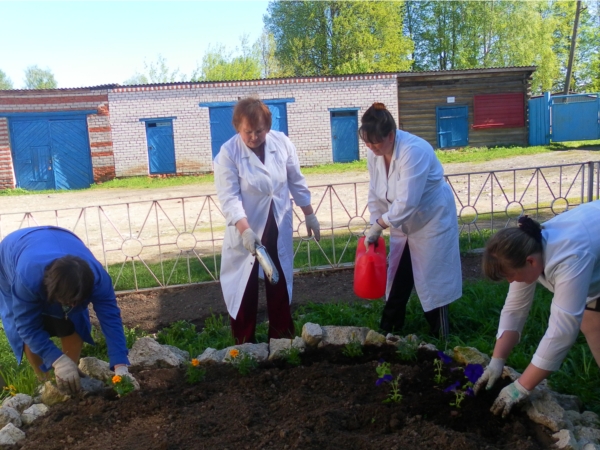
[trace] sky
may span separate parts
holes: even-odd
[[[201,62],[203,55],[209,47],[222,44],[232,51],[239,45],[241,35],[248,35],[250,45],[259,38],[263,28],[263,16],[267,11],[268,1],[241,0],[203,1],[10,1],[0,0],[0,69],[12,80],[14,89],[24,88],[24,73],[27,66],[35,65],[53,72],[59,88],[83,87],[117,83],[121,84],[138,72],[143,74],[146,63],[156,62],[160,54],[171,71],[177,69],[188,77]]]

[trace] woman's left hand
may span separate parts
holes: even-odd
[[[501,414],[504,419],[515,405],[525,400],[529,396],[531,392],[525,388],[516,380],[511,384],[502,389],[500,393],[494,402],[490,410],[496,415]]]
[[[312,213],[305,216],[305,221],[308,237],[310,237],[314,234],[315,239],[318,241],[320,240],[320,225],[318,220],[315,214]]]

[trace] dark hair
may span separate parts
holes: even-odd
[[[390,133],[395,132],[397,128],[396,123],[391,113],[386,108],[384,104],[376,102],[364,113],[361,119],[361,126],[359,129],[359,136],[364,142],[374,144],[382,142]]]
[[[50,302],[57,302],[66,305],[75,306],[80,304],[90,297],[92,293],[94,284],[94,275],[88,263],[84,260],[76,256],[66,255],[66,256],[56,259],[46,267],[43,280],[43,284],[47,297]]]
[[[498,281],[506,277],[506,270],[519,269],[525,266],[527,257],[536,253],[542,253],[543,249],[542,242],[541,225],[536,221],[527,216],[519,217],[518,223],[518,227],[507,228],[500,230],[490,238],[486,245],[483,256],[482,269],[484,274],[489,278],[493,280]]]
[[[268,107],[259,99],[255,97],[248,97],[238,101],[234,108],[232,123],[235,129],[239,132],[239,128],[244,119],[248,122],[249,126],[256,127],[262,118],[266,127],[270,130],[272,123],[272,116]]]

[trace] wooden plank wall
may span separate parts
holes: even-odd
[[[518,144],[516,145],[528,145],[528,131],[527,126],[518,128],[497,128],[476,130],[472,128],[473,120],[473,95],[524,92],[524,99],[525,117],[527,117],[527,101],[530,97],[530,83],[531,71],[521,71],[519,72],[504,72],[442,75],[432,74],[415,75],[404,77],[400,74],[398,80],[399,128],[424,138],[435,148],[437,148],[436,113],[436,106],[451,106],[447,102],[447,97],[455,97],[455,105],[469,105],[469,146],[475,147]]]

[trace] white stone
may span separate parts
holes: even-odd
[[[174,352],[167,347],[160,344],[155,340],[149,337],[142,337],[135,342],[129,353],[129,359],[132,366],[143,368],[158,367],[177,367],[183,364],[187,360],[179,354]]]
[[[306,350],[306,342],[301,337],[297,336],[293,339],[292,344],[292,348],[296,348],[297,349],[302,353]]]
[[[342,326],[322,326],[323,333],[321,342],[318,346],[331,345],[346,345],[353,342],[357,342],[364,346],[367,334],[370,330],[366,327]]]
[[[42,403],[48,406],[52,406],[56,404],[64,402],[70,399],[70,396],[65,394],[58,389],[51,381],[46,381],[40,390],[40,394]]]
[[[165,347],[172,351],[174,353],[180,355],[183,360],[187,361],[189,358],[189,352],[186,351],[174,346],[166,344],[163,344],[163,347]]]
[[[580,450],[580,447],[575,437],[571,431],[566,429],[562,429],[551,436],[558,440],[554,445],[556,448],[564,450]]]
[[[220,356],[220,351],[209,347],[210,348],[206,348],[204,352],[196,358],[200,363],[215,362],[222,362],[222,358]]]
[[[96,393],[102,391],[105,387],[104,383],[96,378],[88,377],[81,377],[80,380],[81,390],[85,393]]]
[[[458,346],[453,349],[454,350],[453,357],[456,361],[462,364],[479,364],[485,367],[489,364],[490,360],[489,356],[481,352],[477,349],[472,347],[462,347]]]
[[[25,433],[11,423],[7,423],[0,431],[0,446],[9,445],[14,445],[26,437]]]
[[[13,408],[21,413],[30,406],[33,402],[33,398],[26,394],[19,393],[14,396],[8,397],[2,402],[2,406]]]
[[[281,359],[287,354],[292,347],[292,339],[270,339],[269,344],[269,353],[268,360]]]
[[[381,346],[386,343],[386,337],[381,334],[375,331],[371,330],[369,330],[366,336],[364,345],[372,345],[380,347]]]
[[[323,337],[323,331],[321,326],[313,323],[308,322],[303,325],[302,331],[302,338],[308,346],[314,347],[318,346],[321,341]]]
[[[21,415],[21,419],[23,424],[28,425],[40,417],[44,416],[49,410],[47,406],[43,404],[34,404],[25,410]]]
[[[531,420],[547,427],[552,431],[557,432],[568,427],[569,424],[565,416],[565,410],[557,403],[549,392],[536,388],[529,398],[527,403],[523,407]]]
[[[0,428],[10,423],[19,428],[22,424],[19,412],[13,408],[4,406],[0,407]]]
[[[107,382],[113,377],[113,373],[110,369],[109,363],[94,357],[85,357],[80,359],[79,365],[79,369],[85,374],[90,377]]]

